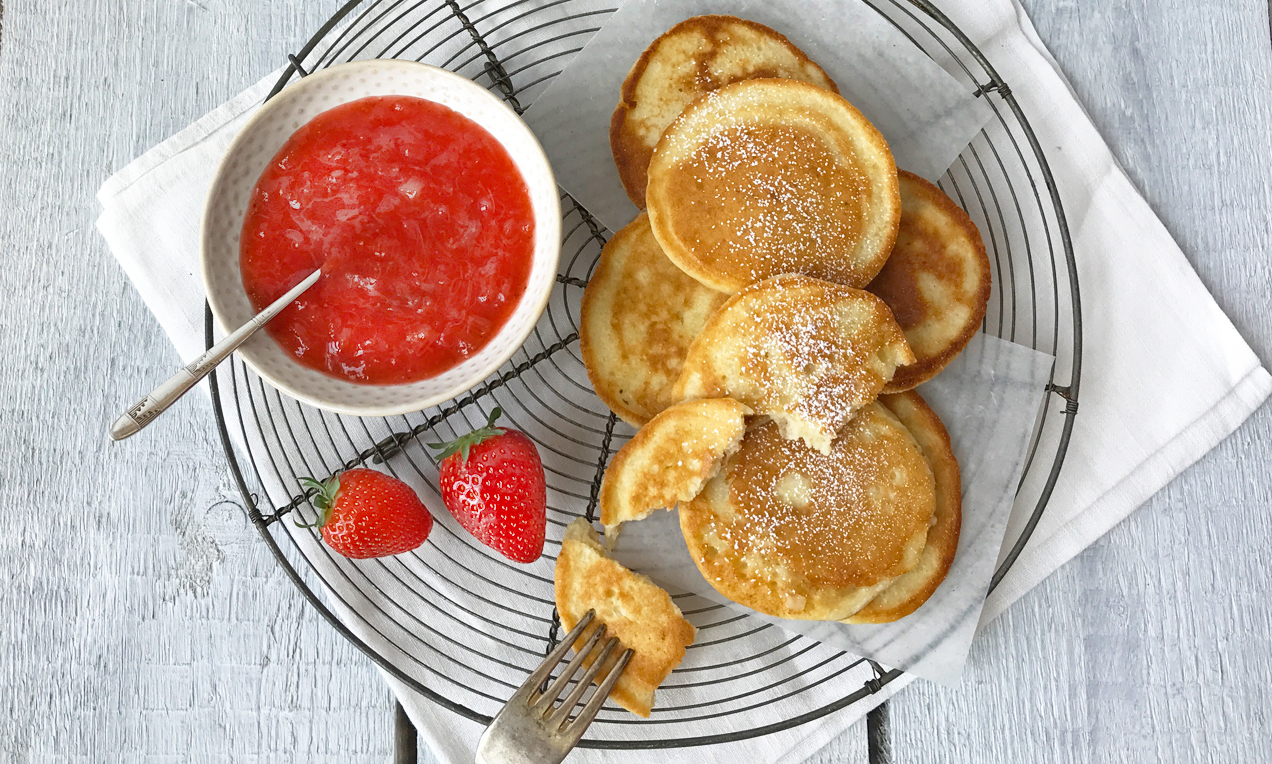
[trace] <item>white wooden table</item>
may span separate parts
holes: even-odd
[[[0,749],[14,761],[387,761],[393,753],[393,698],[369,663],[302,602],[236,506],[205,395],[193,395],[126,446],[109,443],[105,427],[124,405],[171,372],[179,360],[93,228],[98,184],[115,170],[280,64],[337,7],[337,0],[7,0],[0,8],[0,352],[0,706]],[[1127,521],[1013,607],[980,637],[959,690],[916,683],[890,703],[889,744],[898,761],[1272,761],[1272,572],[1267,550],[1272,542],[1272,406],[1267,408]],[[1265,0],[1024,1],[1032,18],[1104,135],[1222,305],[1265,363],[1272,360],[1272,48]],[[823,751],[814,761],[866,761],[864,722]]]

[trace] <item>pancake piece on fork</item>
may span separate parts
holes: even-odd
[[[623,647],[632,649],[634,654],[610,694],[610,699],[631,712],[647,718],[653,706],[655,690],[683,658],[687,646],[693,642],[696,630],[683,616],[668,594],[646,577],[631,571],[608,557],[594,530],[583,518],[578,518],[567,527],[554,572],[555,601],[562,626],[568,633],[591,608],[597,615],[576,641],[575,650],[580,649],[600,623],[605,625],[608,637],[617,637]],[[616,662],[622,648],[610,652],[607,663]],[[610,671],[607,665],[596,675],[603,678]]]
[[[898,366],[914,361],[903,334],[884,302],[869,292],[798,275],[784,275],[749,286],[730,298],[716,313],[690,347],[672,394],[678,400],[729,397],[741,402],[758,414],[773,417],[785,437],[802,439],[812,448],[828,454],[835,436],[861,408],[874,400]]]
[[[671,389],[679,375],[690,344],[728,296],[701,285],[668,260],[650,231],[647,216],[643,213],[610,238],[585,289],[581,310],[580,350],[590,380],[598,396],[619,418],[638,428],[672,403]]]
[[[915,439],[934,476],[935,508],[932,525],[928,532],[925,544],[915,567],[895,580],[872,599],[864,608],[844,621],[851,624],[874,624],[894,621],[912,613],[928,600],[944,579],[950,568],[957,550],[961,525],[961,478],[958,464],[951,447],[949,436],[940,420],[917,392],[909,391],[900,394],[880,396],[879,403],[897,417]]]
[[[842,620],[856,613],[892,582],[915,567],[925,543],[935,505],[933,475],[911,434],[883,407],[873,402],[861,411],[834,442],[828,454],[820,454],[799,441],[785,439],[771,422],[747,432],[739,449],[697,497],[679,508],[682,533],[697,566],[708,582],[728,599],[774,617],[807,620]]]
[[[663,133],[688,104],[700,96],[730,83],[753,78],[784,78],[804,81],[837,93],[837,87],[827,74],[784,36],[767,26],[730,16],[708,14],[684,20],[655,40],[642,54],[624,80],[619,103],[611,119],[610,140],[612,153],[627,195],[636,206],[644,208],[648,166],[655,146]]]
[[[891,393],[912,389],[942,371],[967,345],[982,325],[991,291],[991,268],[982,239],[970,217],[936,186],[918,176],[903,171],[899,173],[902,205],[900,229],[892,255],[867,289],[883,298],[891,309],[916,357],[915,363],[899,369],[884,391]]]
[[[649,163],[646,205],[652,229],[667,256],[684,271],[712,289],[732,293],[749,284],[781,274],[798,273],[863,289],[879,273],[895,243],[901,211],[896,165],[887,144],[876,128],[849,102],[831,91],[803,82],[781,79],[751,79],[727,85],[692,102],[664,132]]]

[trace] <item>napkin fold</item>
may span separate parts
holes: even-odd
[[[1084,345],[1080,405],[1063,471],[1031,541],[985,605],[982,626],[1108,530],[1238,427],[1272,392],[1272,378],[1210,296],[1180,250],[1115,161],[1018,4],[1010,0],[936,0],[938,5],[987,56],[1026,113],[1056,178],[1073,239],[1083,303]],[[103,210],[97,224],[113,253],[186,362],[202,352],[204,294],[198,265],[199,229],[204,197],[221,154],[276,80],[272,74],[127,166],[105,182],[98,194]],[[794,729],[749,741],[659,755],[666,761],[727,762],[734,759],[791,763],[804,760],[910,681],[908,675],[849,708]],[[480,727],[430,704],[386,673],[386,678],[427,742],[442,761],[470,762]],[[571,761],[635,761],[642,753],[579,751]],[[771,721],[772,709],[758,709],[756,720]]]

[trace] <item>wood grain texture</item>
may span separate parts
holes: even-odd
[[[8,362],[0,367],[0,495],[7,497],[0,552],[0,749],[15,761],[389,761],[393,747],[393,699],[370,663],[302,602],[236,506],[205,395],[190,395],[134,440],[112,445],[104,430],[119,409],[171,373],[178,359],[93,228],[102,179],[275,67],[335,10],[340,0],[281,3],[227,0],[6,0],[0,17],[0,245],[7,267],[0,269],[0,351]],[[1272,759],[1266,732],[1272,712],[1272,607],[1268,603],[1272,492],[1272,409],[1268,408],[1126,522],[1010,610],[978,639],[963,686],[953,692],[918,682],[890,704],[891,743],[897,761],[1263,761]],[[1118,157],[1261,359],[1272,360],[1272,221],[1272,87],[1268,8],[1262,0],[1128,0],[1121,2],[1025,0],[1033,19]],[[858,724],[812,761],[866,762],[865,724]]]
[[[140,436],[121,445],[109,442],[105,427],[125,404],[174,371],[179,360],[92,226],[99,210],[94,194],[104,178],[153,145],[276,67],[282,51],[297,45],[337,6],[335,1],[295,3],[149,0],[6,0],[0,70],[0,178],[1,305],[0,426],[5,434],[0,471],[5,527],[0,539],[0,761],[388,761],[392,750],[392,697],[370,664],[303,603],[235,504],[205,394],[192,394]]]

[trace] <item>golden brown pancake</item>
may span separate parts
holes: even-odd
[[[635,652],[609,696],[622,707],[642,717],[648,717],[654,701],[654,692],[684,656],[686,647],[694,641],[695,629],[683,616],[668,594],[644,576],[634,573],[608,558],[594,531],[584,519],[578,518],[567,528],[554,572],[555,601],[562,625],[566,631],[573,629],[590,608],[596,610],[596,617],[575,642],[575,650],[581,649],[587,638],[601,623],[607,627],[607,637],[617,637],[623,647]],[[607,662],[616,662],[622,648],[612,651]],[[608,666],[596,675],[603,678],[608,673]]]
[[[655,146],[668,125],[697,97],[731,83],[752,78],[784,78],[802,80],[838,93],[837,87],[827,74],[784,36],[764,25],[730,16],[704,15],[680,22],[654,41],[639,58],[623,82],[620,101],[613,115],[610,130],[611,149],[626,193],[635,205],[644,208],[648,166]]]
[[[680,400],[727,397],[738,400],[760,414],[775,418],[787,438],[802,438],[810,447],[827,453],[835,436],[859,409],[875,399],[898,365],[913,361],[903,335],[883,301],[866,291],[796,275],[784,275],[749,286],[730,298],[711,319],[690,347],[680,376],[671,393]]]
[[[901,210],[895,162],[883,137],[847,100],[825,89],[795,80],[751,79],[727,85],[697,99],[664,131],[649,164],[646,198],[651,228],[667,256],[687,273],[713,289],[732,293],[751,283],[780,274],[798,273],[855,287],[865,287],[882,268],[895,243]]]
[[[609,240],[585,289],[581,310],[580,348],[590,381],[599,397],[616,415],[637,428],[674,402],[669,392],[680,372],[688,347],[728,295],[708,289],[687,275],[667,259],[652,234],[644,212]]]
[[[736,452],[697,498],[680,506],[681,528],[693,559],[708,582],[727,598],[773,617],[807,620],[840,620],[856,613],[893,580],[915,567],[925,541],[935,502],[932,473],[910,434],[887,410],[873,402],[851,421],[826,455],[809,449],[802,442],[784,439],[775,424],[769,422],[749,432]]]
[[[728,397],[682,403],[670,407],[653,418],[617,453],[605,473],[599,495],[600,517],[609,537],[611,528],[623,522],[642,519],[661,507],[669,509],[696,496],[724,457],[736,450],[745,431],[745,417],[753,412],[748,407]]]
[[[965,348],[983,322],[991,290],[990,264],[980,234],[968,215],[936,186],[915,175],[902,171],[900,177],[902,208],[900,230],[891,256],[867,289],[883,298],[892,310],[917,358],[916,362],[899,370],[884,390],[891,393],[911,389],[935,376]]]
[[[910,391],[901,394],[880,396],[879,403],[895,415],[915,439],[934,476],[935,500],[935,515],[917,564],[913,569],[896,579],[877,595],[861,610],[845,621],[852,624],[869,624],[895,621],[917,610],[936,590],[947,574],[957,550],[961,523],[961,481],[958,463],[952,451],[948,434],[937,416],[916,392]]]

